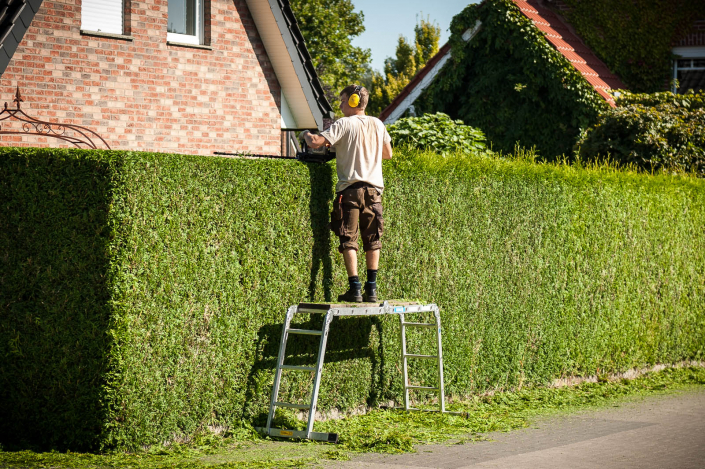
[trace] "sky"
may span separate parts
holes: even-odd
[[[351,0],[356,10],[364,12],[365,18],[364,23],[366,31],[352,41],[354,46],[371,49],[372,57],[372,68],[379,71],[383,70],[385,57],[394,56],[399,34],[403,35],[410,40],[414,38],[414,27],[422,15],[441,27],[441,38],[439,42],[439,48],[449,39],[449,28],[451,19],[470,3],[478,3],[478,0]]]

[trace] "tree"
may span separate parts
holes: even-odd
[[[412,45],[404,36],[399,36],[395,57],[389,57],[385,60],[384,75],[368,68],[362,80],[364,85],[370,92],[370,99],[367,110],[369,115],[378,115],[403,89],[410,81],[438,51],[438,45],[440,37],[440,27],[422,17],[420,22],[415,26],[415,40]]]
[[[355,12],[352,0],[289,0],[300,29],[305,39],[307,48],[311,56],[329,101],[335,104],[339,90],[350,84],[359,82],[368,67],[370,60],[370,50],[352,46],[352,39],[364,32],[364,12]]]

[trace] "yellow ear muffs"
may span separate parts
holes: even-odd
[[[360,102],[360,94],[363,86],[355,85],[355,88],[353,92],[350,96],[348,100],[348,105],[353,108],[359,107],[358,106]]]

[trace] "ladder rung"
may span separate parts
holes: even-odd
[[[282,369],[293,370],[306,371],[316,371],[315,367],[296,366],[290,365],[283,365],[279,368]]]
[[[404,326],[408,326],[425,327],[431,327],[435,328],[437,324],[433,323],[417,323],[409,322],[405,322],[401,324]]]
[[[436,387],[420,386],[405,386],[405,389],[414,389],[429,390],[433,390],[437,391],[440,389]]]
[[[279,407],[283,407],[299,409],[310,409],[310,405],[305,405],[288,403],[280,402],[275,402],[275,406]]]
[[[404,354],[404,357],[409,358],[416,358],[433,359],[437,359],[438,357],[439,356],[430,355],[410,354]]]
[[[287,333],[293,334],[308,335],[315,335],[319,336],[322,335],[322,331],[318,330],[313,330],[293,329],[287,329]]]

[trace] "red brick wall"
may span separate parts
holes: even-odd
[[[244,0],[210,0],[210,50],[167,45],[168,0],[128,1],[126,33],[134,36],[134,41],[80,35],[81,17],[80,0],[45,0],[0,80],[0,103],[11,102],[17,84],[25,101],[21,106],[29,115],[44,120],[57,121],[89,127],[105,138],[113,149],[156,151],[197,154],[211,154],[215,151],[249,151],[255,153],[280,154],[280,88]],[[18,137],[2,135],[0,146],[70,146],[55,139],[33,136]],[[19,129],[20,125],[3,123],[3,130]]]

